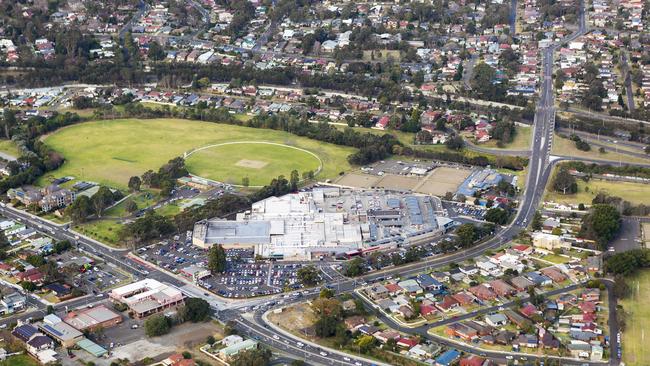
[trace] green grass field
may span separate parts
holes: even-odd
[[[118,188],[126,188],[129,177],[142,174],[149,169],[156,170],[170,159],[192,149],[214,144],[237,141],[263,141],[284,144],[301,148],[314,153],[323,161],[323,170],[317,179],[333,178],[340,172],[351,168],[347,161],[347,156],[354,152],[353,148],[343,147],[295,136],[286,132],[180,119],[157,119],[149,120],[126,119],[120,120],[87,122],[62,129],[45,138],[45,143],[66,157],[66,163],[59,169],[41,178],[38,184],[46,185],[50,177],[74,176],[79,179],[94,181]],[[256,181],[269,182],[276,174],[265,175],[260,174],[255,177]],[[265,149],[261,148],[254,158],[258,159],[266,155]],[[220,168],[221,162],[214,161],[214,169]]]
[[[115,220],[105,219],[95,220],[75,226],[73,229],[83,234],[91,237],[106,244],[117,246],[119,241],[119,233],[123,226],[122,224]]]
[[[633,294],[620,302],[626,314],[626,328],[622,335],[623,360],[627,366],[643,366],[650,365],[650,352],[645,351],[650,337],[650,307],[646,306],[650,298],[650,270],[644,270],[637,275],[629,279],[628,282]]]
[[[18,148],[14,142],[12,140],[0,139],[0,151],[15,157],[18,158],[21,154]]]
[[[512,142],[506,144],[502,147],[497,147],[497,140],[491,140],[487,142],[479,144],[481,147],[492,148],[507,150],[523,150],[530,149],[531,145],[532,133],[532,127],[515,126],[516,132]]]
[[[37,366],[40,364],[36,360],[27,355],[22,354],[24,355],[18,355],[10,357],[3,361],[0,361],[0,366]]]
[[[578,150],[575,146],[575,142],[569,139],[563,138],[556,134],[553,139],[552,155],[557,155],[592,158],[595,159],[612,161],[614,163],[620,163],[624,164],[627,162],[637,162],[648,163],[650,160],[623,154],[610,151],[604,153],[600,153],[597,147],[592,145],[590,151],[584,151]]]
[[[593,179],[588,182],[578,179],[578,193],[571,195],[565,195],[548,190],[545,197],[545,201],[550,201],[567,204],[580,204],[578,203],[590,204],[595,196],[601,191],[610,195],[620,197],[634,204],[650,204],[650,195],[648,195],[648,188],[647,184],[627,182],[617,182]],[[588,191],[584,190],[588,187]]]
[[[254,143],[238,144],[221,145],[198,151],[187,157],[186,162],[189,171],[200,176],[210,179],[224,181],[231,184],[241,185],[243,177],[248,177],[250,186],[261,186],[269,182],[269,178],[282,174],[286,177],[290,176],[291,171],[295,169],[300,173],[308,171],[317,171],[321,165],[318,158],[306,152],[286,146]]]
[[[134,201],[139,209],[143,209],[155,203],[159,199],[158,194],[152,191],[146,190],[132,194],[129,198],[114,206],[104,212],[103,217],[126,217],[130,215],[126,210],[126,202],[130,200]]]

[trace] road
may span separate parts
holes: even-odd
[[[139,21],[145,13],[150,9],[150,5],[141,0],[140,0],[137,11],[129,21],[125,24],[123,28],[119,30],[118,34],[119,40],[123,40],[126,34],[132,29],[133,25]]]

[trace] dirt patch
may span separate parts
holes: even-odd
[[[263,161],[255,160],[243,159],[238,161],[235,165],[241,167],[255,169],[261,169],[265,167],[268,163]]]
[[[438,167],[431,172],[425,179],[423,182],[416,190],[421,193],[439,196],[443,196],[448,192],[456,192],[459,186],[469,175],[471,171],[467,169],[458,169],[446,167]]]
[[[416,177],[395,175],[391,174],[386,174],[375,184],[379,187],[391,190],[403,191],[412,190],[417,186],[420,181],[420,178]]]
[[[365,174],[361,173],[348,173],[338,179],[335,183],[343,186],[361,188],[368,188],[375,187],[377,182],[382,178],[374,175]]]
[[[292,333],[305,335],[314,336],[313,326],[316,320],[316,317],[309,305],[305,304],[300,304],[286,308],[280,313],[270,313],[268,319],[272,322]]]

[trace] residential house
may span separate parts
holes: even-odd
[[[460,358],[460,354],[459,350],[451,349],[443,353],[435,359],[435,366],[450,366]]]
[[[448,312],[455,309],[459,307],[459,302],[456,300],[451,296],[448,295],[443,297],[442,301],[436,303],[436,307],[443,312]]]
[[[537,348],[538,346],[538,339],[536,335],[524,334],[520,334],[517,338],[515,342],[515,344],[519,345],[519,347],[532,348]]]
[[[469,288],[469,292],[476,296],[478,298],[485,301],[490,301],[496,299],[496,294],[483,284],[475,286]]]
[[[553,282],[558,283],[565,281],[568,278],[556,267],[548,267],[541,270],[540,271],[542,274],[550,278]]]
[[[500,279],[496,279],[498,280],[493,280],[488,283],[490,287],[498,296],[507,297],[514,295],[516,293],[516,289],[513,287],[509,285],[504,281]]]
[[[0,300],[0,314],[4,315],[8,315],[24,309],[26,302],[26,297],[18,292],[14,291],[14,292],[7,293],[3,295],[2,300]]]
[[[389,297],[389,292],[386,287],[380,284],[376,284],[378,285],[374,285],[367,290],[367,292],[370,298],[376,301],[379,300]]]
[[[475,299],[476,299],[473,295],[469,294],[466,292],[459,292],[450,296],[457,301],[460,306],[466,306],[471,304],[474,303]]]
[[[594,302],[600,301],[600,290],[597,288],[591,288],[583,291],[581,295],[581,298],[583,301]]]
[[[421,288],[416,280],[410,279],[408,280],[402,281],[398,283],[398,286],[403,289],[406,293],[413,295],[415,295],[423,293],[423,289]]]
[[[460,361],[459,366],[484,366],[486,362],[485,358],[474,355],[471,355],[471,356],[463,358]]]
[[[55,345],[53,340],[47,336],[40,334],[34,336],[26,342],[26,348],[29,353],[33,355],[37,355],[40,352],[47,349],[54,349]]]
[[[431,276],[432,275],[426,274],[420,274],[422,275],[418,275],[416,279],[420,286],[424,289],[428,291],[439,291],[443,289],[444,285],[436,279]]]
[[[503,310],[503,314],[507,317],[509,321],[515,324],[518,328],[523,329],[527,328],[531,323],[528,319],[516,312],[510,309]]]
[[[539,273],[535,272],[529,272],[525,274],[524,273],[524,277],[531,281],[537,286],[548,286],[552,285],[552,280],[548,277]]]
[[[470,341],[478,336],[479,334],[477,330],[469,326],[464,323],[452,323],[447,326],[445,330],[446,334],[452,337],[457,337],[462,339],[465,341]]]
[[[365,319],[361,316],[352,316],[345,319],[344,322],[347,329],[354,332],[357,328],[365,324],[366,323]]]
[[[417,345],[418,344],[418,340],[415,338],[400,338],[397,342],[397,346],[407,349],[409,349]]]
[[[511,279],[510,282],[515,288],[517,291],[522,292],[520,291],[525,291],[530,287],[534,285],[534,283],[528,279],[522,276],[518,276]]]
[[[400,339],[400,335],[398,332],[390,330],[383,330],[385,331],[380,331],[373,334],[374,337],[382,343],[386,343],[389,339],[393,339],[396,341]]]
[[[505,315],[498,313],[494,314],[489,314],[485,316],[485,322],[489,325],[494,327],[506,325],[508,321],[507,317]]]

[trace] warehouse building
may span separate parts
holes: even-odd
[[[92,331],[99,328],[110,328],[122,322],[122,316],[102,305],[96,307],[84,309],[80,311],[73,311],[67,314],[67,316],[63,320],[78,330],[83,332],[84,330]]]

